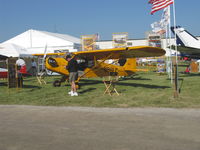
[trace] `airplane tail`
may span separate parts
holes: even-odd
[[[149,70],[147,69],[138,69],[137,66],[136,62],[136,58],[128,58],[126,62],[123,67],[124,67],[124,70],[128,73],[132,74],[132,72],[146,72]]]
[[[129,71],[134,71],[136,68],[136,58],[128,58],[123,66],[124,68],[124,70]]]
[[[177,45],[181,46],[190,47],[200,48],[200,41],[194,36],[183,28],[179,26],[175,27],[171,27],[172,32],[175,34],[176,31],[177,43]]]

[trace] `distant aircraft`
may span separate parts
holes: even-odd
[[[184,29],[183,27],[178,26],[176,27],[171,27],[172,33],[173,31],[174,35],[176,30],[177,42],[177,50],[182,54],[180,55],[187,56],[188,56],[192,58],[200,58],[200,40],[199,40],[194,36]],[[174,47],[173,48],[174,50]]]
[[[80,63],[79,62],[80,69],[82,73],[79,76],[78,82],[81,78],[87,78],[100,77],[109,76],[111,72],[112,73],[114,72],[118,76],[129,76],[133,74],[138,71],[142,71],[141,70],[136,68],[136,58],[139,57],[148,57],[161,56],[165,54],[165,50],[164,50],[160,48],[147,46],[139,46],[135,47],[115,48],[111,49],[95,50],[86,51],[72,52],[73,58],[77,59]],[[66,55],[66,53],[62,53],[56,54],[57,53],[52,53],[50,54],[46,54],[46,56],[45,65],[48,70],[59,73],[63,75],[67,78],[69,77],[69,72],[65,69],[68,64],[68,63],[64,57],[59,57],[59,55],[64,56],[62,55]],[[105,63],[107,62],[105,61],[110,59],[126,59],[126,61],[123,66],[113,64]],[[63,80],[55,81],[54,85],[59,86]],[[35,56],[43,56],[40,54],[35,54]],[[53,55],[55,58],[49,56]]]

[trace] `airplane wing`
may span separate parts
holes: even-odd
[[[165,54],[165,50],[161,49],[161,48],[146,46],[139,46],[135,47],[131,47],[119,48],[107,49],[99,50],[85,51],[75,52],[73,53],[76,57],[85,59],[90,60],[97,59],[95,60],[108,59],[119,59],[130,58],[147,57],[152,57],[161,56]]]
[[[59,56],[66,55],[66,53],[46,53],[46,57],[47,56]],[[45,54],[31,54],[34,56],[44,56]]]
[[[183,55],[185,55],[195,58],[200,58],[200,49],[189,47],[181,46],[177,46],[177,50]],[[172,49],[176,50],[175,49],[175,46],[173,44]]]

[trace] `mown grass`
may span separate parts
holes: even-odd
[[[39,85],[35,77],[29,77],[24,79],[24,88],[20,89],[8,89],[5,81],[0,80],[0,104],[11,105],[11,104],[22,105],[29,105],[52,106],[81,106],[104,107],[161,107],[184,108],[200,108],[200,95],[199,88],[200,74],[191,74],[187,75],[183,74],[179,74],[179,78],[180,80],[179,84],[181,87],[181,92],[178,99],[173,99],[173,85],[169,79],[168,80],[168,75],[160,75],[156,73],[153,72],[149,73],[137,73],[137,75],[132,78],[128,78],[122,79],[117,83],[116,87],[120,94],[120,96],[112,95],[114,96],[105,95],[103,94],[105,89],[104,85],[101,79],[83,79],[80,83],[81,89],[78,90],[80,96],[76,97],[72,97],[68,95],[68,91],[70,91],[70,87],[69,84],[63,83],[61,87],[53,87],[52,83],[58,76],[46,77],[47,85]]]

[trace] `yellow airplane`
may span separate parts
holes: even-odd
[[[109,74],[114,72],[118,76],[129,76],[133,74],[138,71],[142,71],[141,69],[137,69],[136,66],[136,58],[141,57],[150,57],[161,56],[165,54],[165,50],[164,50],[160,48],[147,46],[139,46],[135,47],[131,47],[119,48],[107,49],[99,50],[83,51],[75,52],[71,53],[73,58],[77,59],[79,63],[80,69],[82,72],[79,76],[77,83],[81,78],[86,78],[101,77],[108,76],[111,75]],[[46,55],[54,55],[54,59],[53,57],[46,57],[45,61],[45,65],[48,70],[62,74],[65,77],[58,81],[58,80],[54,82],[55,87],[56,86],[60,86],[62,82],[69,78],[69,73],[66,67],[68,63],[64,57],[59,57],[59,55],[62,56],[68,55],[65,53],[50,53]],[[107,62],[105,61],[109,59],[125,60],[126,61],[122,66],[118,65],[106,63]],[[39,56],[42,54],[35,54],[35,56]]]

